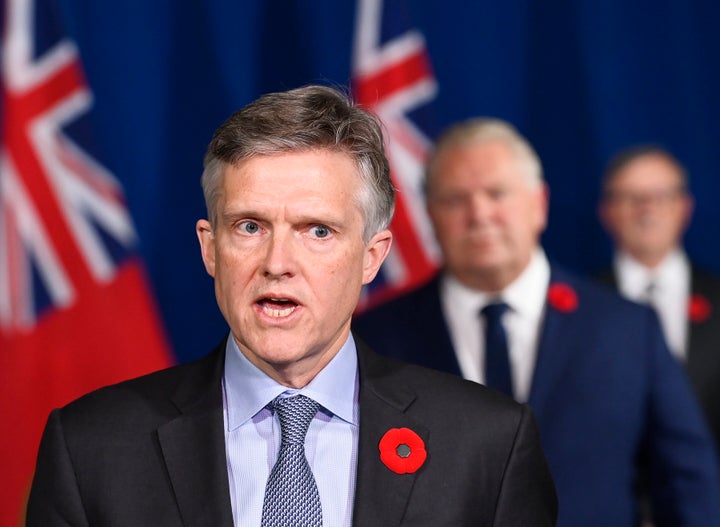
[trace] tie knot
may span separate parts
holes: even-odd
[[[503,302],[495,302],[484,306],[481,310],[481,314],[488,320],[495,321],[499,321],[501,317],[507,310],[509,306]]]
[[[281,426],[281,443],[304,443],[305,437],[311,421],[317,413],[320,405],[314,400],[302,395],[295,395],[297,396],[283,398],[279,396],[273,400],[270,405],[278,415]]]

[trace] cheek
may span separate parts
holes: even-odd
[[[503,221],[498,222],[498,229],[499,235],[505,242],[506,246],[516,249],[524,250],[528,247],[533,246],[537,243],[544,228],[545,222],[544,216],[537,211],[529,209],[517,210],[512,214],[507,214],[503,216]]]
[[[333,259],[333,263],[322,268],[322,272],[321,279],[327,283],[332,283],[342,284],[341,288],[345,290],[360,284],[362,280],[365,257],[365,251],[357,249],[348,249]]]
[[[437,232],[447,233],[456,230],[458,225],[463,225],[465,215],[457,209],[444,209],[441,211],[433,211],[432,208],[429,212],[431,221]]]
[[[632,219],[631,215],[627,211],[619,209],[612,209],[608,214],[608,221],[611,226],[616,229],[620,228],[627,222]]]
[[[242,255],[232,251],[225,250],[218,254],[215,265],[215,277],[216,283],[220,283],[226,294],[234,293],[239,295],[243,292],[244,286],[250,279],[253,275],[255,267],[248,255]]]
[[[470,215],[457,213],[447,217],[444,222],[438,236],[439,239],[444,239],[451,244],[465,244],[466,237],[471,235],[476,228],[476,226]]]
[[[676,209],[666,216],[668,216],[668,220],[673,227],[678,230],[682,229],[685,223],[685,211],[681,209]]]

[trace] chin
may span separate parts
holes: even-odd
[[[284,346],[282,345],[274,346],[265,344],[263,347],[258,349],[256,355],[269,364],[280,366],[291,364],[303,357],[303,353],[295,347]]]
[[[489,273],[495,273],[502,270],[508,266],[508,262],[494,259],[489,259],[486,258],[482,259],[476,259],[470,262],[469,261],[468,269],[472,269],[476,273],[480,273],[484,274]]]

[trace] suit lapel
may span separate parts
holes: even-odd
[[[686,367],[692,378],[702,374],[701,368],[699,368],[703,363],[702,357],[704,345],[703,338],[703,327],[689,319],[687,328],[688,334],[687,341],[688,345],[686,361]],[[691,267],[691,276],[690,280],[691,290],[691,295],[696,295],[705,296],[704,288],[702,283],[702,279],[697,270]]]
[[[158,428],[158,436],[167,470],[184,524],[189,527],[207,525],[232,527],[233,523],[226,463],[221,380],[224,362],[224,343],[221,349],[217,349],[200,369],[205,368],[199,375],[196,369],[181,382],[173,399],[181,415]]]
[[[707,318],[702,320],[688,320],[688,346],[686,364],[686,368],[695,386],[710,386],[715,382],[714,377],[720,366],[720,360],[718,356],[718,344],[720,316],[717,316],[720,302],[720,288],[714,279],[693,267],[691,271],[691,294],[705,300],[710,304],[710,311]]]
[[[442,308],[442,302],[440,296],[440,275],[436,275],[434,279],[417,292],[417,298],[413,301],[412,311],[413,315],[423,327],[435,328],[431,331],[418,331],[417,335],[420,339],[414,347],[416,353],[427,353],[422,365],[435,369],[461,375],[460,366],[456,356],[448,328]]]
[[[428,430],[417,422],[407,417],[405,411],[415,399],[415,394],[403,386],[399,386],[393,382],[393,377],[388,375],[388,364],[362,345],[358,344],[360,375],[360,424],[359,443],[353,523],[354,527],[373,527],[380,525],[391,527],[399,525],[407,506],[415,480],[415,474],[395,474],[381,462],[378,445],[384,434],[392,428],[410,428],[428,441]]]
[[[579,328],[578,319],[578,313],[582,307],[582,298],[579,298],[578,310],[562,312],[546,302],[544,318],[541,327],[536,361],[529,398],[529,402],[538,416],[538,420],[542,420],[542,413],[555,387],[562,385],[565,368],[573,355],[573,349],[577,347],[577,342],[581,335],[575,335]],[[550,284],[559,283],[571,284],[561,272],[553,268],[551,272],[551,279]]]

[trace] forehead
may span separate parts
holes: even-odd
[[[525,180],[527,176],[525,166],[509,144],[500,140],[484,140],[482,141],[471,141],[447,146],[440,151],[435,160],[431,183],[439,185],[465,183],[469,184],[476,183],[490,182],[499,183],[504,182],[508,183]]]
[[[618,171],[612,179],[611,185],[615,187],[633,187],[651,188],[673,186],[677,185],[683,182],[683,176],[678,166],[671,160],[660,154],[649,154],[634,159]]]
[[[314,197],[319,200],[332,196],[336,199],[350,199],[355,195],[360,184],[359,172],[352,157],[346,153],[333,150],[320,149],[314,150],[253,156],[242,160],[238,164],[226,166],[223,175],[222,185],[226,200],[233,198],[240,199],[258,197],[272,201],[281,201],[285,199],[308,199]]]

